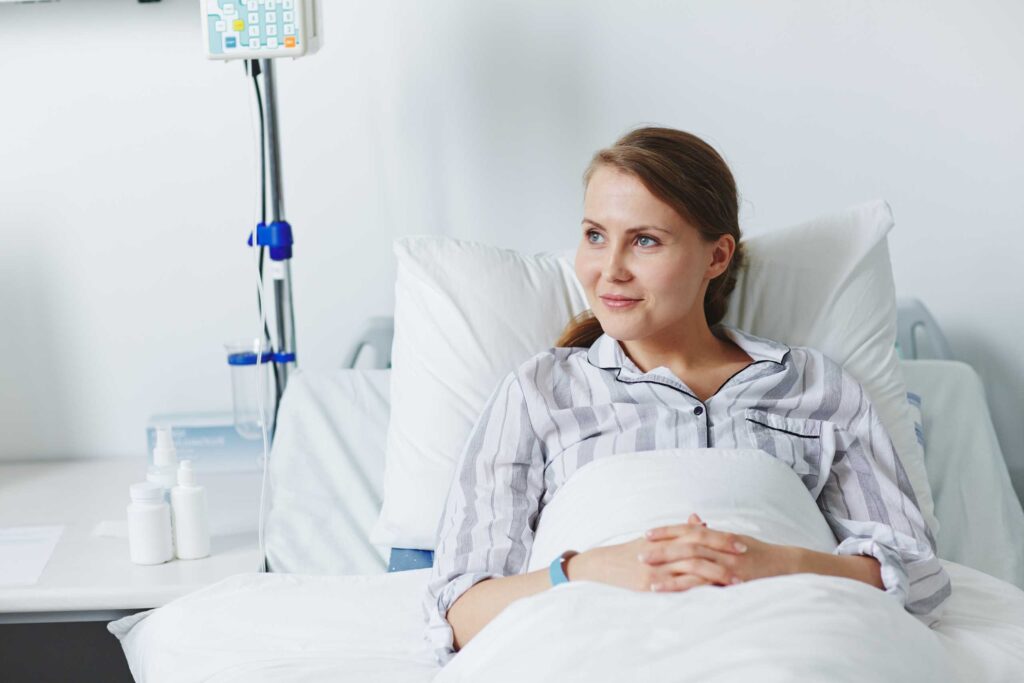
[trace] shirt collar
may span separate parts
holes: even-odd
[[[784,357],[790,352],[790,347],[780,342],[755,336],[728,325],[718,324],[711,329],[719,336],[724,335],[735,343],[755,361],[769,361],[784,365]],[[592,365],[605,369],[621,369],[633,374],[640,375],[646,374],[638,368],[625,352],[619,341],[605,333],[596,339],[588,351],[587,358]],[[656,373],[658,368],[650,372]]]

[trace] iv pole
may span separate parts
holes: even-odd
[[[284,204],[281,177],[281,166],[276,104],[276,91],[273,59],[260,59],[259,64],[264,82],[264,110],[266,126],[265,152],[267,161],[267,186],[270,226],[260,223],[257,227],[257,245],[268,247],[271,259],[268,268],[273,284],[275,311],[274,321],[278,348],[273,349],[274,370],[278,396],[283,394],[290,373],[296,362],[296,348],[290,266],[293,240],[290,226],[284,219]],[[251,247],[251,233],[249,243]]]

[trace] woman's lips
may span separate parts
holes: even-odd
[[[601,299],[607,307],[617,309],[627,308],[639,302],[641,300],[633,299],[616,299],[604,297],[602,295]]]

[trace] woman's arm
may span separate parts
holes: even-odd
[[[531,549],[543,491],[544,450],[531,425],[523,390],[515,372],[507,375],[488,399],[469,437],[454,471],[439,526],[433,566],[423,603],[427,621],[427,637],[439,663],[443,665],[452,657],[458,646],[463,645],[509,602],[526,589],[540,588],[518,575],[525,570]],[[473,594],[465,603],[461,598],[471,590]]]
[[[844,556],[829,554],[802,548],[796,548],[795,572],[812,573],[849,578],[863,582],[883,590],[885,586],[881,577],[881,565],[875,557],[855,555]]]
[[[623,543],[596,547],[573,555],[566,562],[563,569],[570,581],[592,581],[638,591],[659,590],[651,587],[666,579],[665,572],[641,561],[640,557],[658,549],[656,545],[643,537]],[[549,572],[545,567],[523,575],[489,579],[478,583],[464,593],[448,612],[448,620],[453,627],[455,649],[460,649],[511,602],[543,591],[551,587]],[[703,558],[722,557],[738,553],[734,545],[738,535],[720,532],[705,532],[699,523],[679,525],[686,532],[691,532],[693,542],[688,549]],[[714,584],[727,585],[733,575],[711,562],[703,562],[689,568],[688,572],[673,583],[672,591],[683,591],[698,586]]]
[[[951,581],[936,556],[934,539],[923,518],[908,477],[889,436],[865,392],[861,391],[862,399],[848,429],[835,428],[835,456],[825,485],[816,501],[839,542],[835,555],[842,557],[870,556],[879,563],[880,578],[885,591],[902,602],[907,610],[930,626],[940,617],[943,603],[951,593]],[[844,392],[860,390],[859,385],[844,372]]]
[[[513,601],[542,592],[552,586],[548,568],[542,568],[526,574],[489,579],[477,583],[468,590],[452,605],[447,614],[447,619],[454,632],[453,646],[456,651],[461,649],[498,614]],[[571,579],[575,578],[571,566],[578,555],[569,559],[565,565],[566,576]]]

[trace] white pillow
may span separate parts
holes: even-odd
[[[939,531],[921,445],[916,437],[914,418],[895,345],[897,325],[895,292],[886,236],[894,224],[889,204],[879,200],[821,217],[788,229],[770,232],[744,240],[748,263],[741,271],[724,322],[761,337],[777,340],[792,346],[805,346],[817,349],[841,365],[864,386],[890,436],[910,479],[925,521],[934,534]]]
[[[291,375],[279,409],[270,460],[267,493],[270,499],[265,522],[265,551],[270,572],[305,574],[381,574],[387,569],[387,550],[374,547],[367,538],[380,513],[383,489],[382,456],[384,452],[389,410],[390,369],[359,370],[338,369],[323,373],[298,370]]]
[[[571,317],[588,307],[569,258],[546,253],[530,257],[510,250],[438,236],[419,236],[396,239],[397,271],[390,413],[382,511],[370,537],[373,543],[393,547],[432,549],[456,461],[487,398],[504,376],[533,355],[551,347]],[[745,240],[750,258],[732,297],[726,322],[755,335],[818,349],[841,364],[865,386],[893,440],[910,477],[926,521],[936,531],[931,496],[895,352],[895,296],[885,236],[894,223],[886,202],[876,201],[800,225]]]
[[[585,296],[569,263],[553,255],[530,257],[514,251],[440,236],[411,236],[394,241],[397,270],[395,297],[395,331],[392,349],[391,402],[384,481],[384,504],[370,538],[372,543],[391,547],[433,549],[439,520],[455,464],[487,398],[507,372],[553,344],[572,316],[588,308]]]

